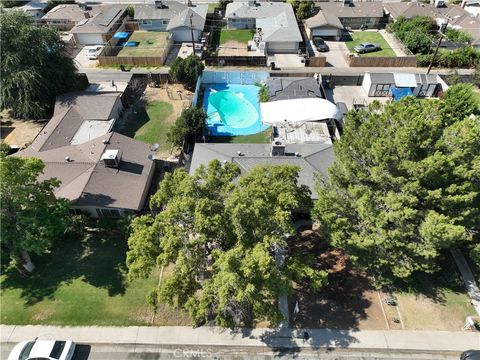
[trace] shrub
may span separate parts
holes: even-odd
[[[204,65],[198,57],[192,54],[184,59],[177,57],[172,64],[170,68],[170,76],[176,81],[180,83],[189,88],[194,88],[198,78],[204,70]]]
[[[451,28],[447,28],[445,31],[445,36],[451,41],[461,43],[470,43],[472,39],[471,35],[463,31]]]
[[[453,68],[474,68],[480,64],[480,53],[476,51],[472,46],[466,46],[468,47],[457,49],[452,51],[446,50],[440,50],[432,66],[440,67]],[[423,54],[417,55],[417,66],[422,67],[427,67],[431,62],[433,58],[434,54]]]
[[[428,17],[417,16],[410,19],[407,19],[403,17],[399,17],[395,23],[391,24],[390,29],[414,54],[420,53],[424,54],[428,53],[432,44],[433,38],[429,33],[437,29],[437,25],[432,19]]]
[[[191,107],[193,108],[185,109],[183,110],[180,117],[176,121],[174,125],[167,134],[167,139],[173,144],[177,146],[181,146],[185,140],[187,142],[194,142],[196,138],[201,132],[204,126],[207,116],[203,108]]]

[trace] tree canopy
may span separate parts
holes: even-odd
[[[170,75],[178,82],[190,88],[194,88],[197,80],[204,70],[204,66],[200,59],[196,55],[192,54],[184,59],[177,57],[173,62],[170,67]]]
[[[354,261],[380,275],[387,281],[397,278],[406,278],[416,271],[432,272],[436,270],[436,260],[441,250],[463,242],[474,240],[480,223],[480,146],[480,117],[468,116],[478,112],[478,104],[471,94],[471,86],[460,84],[452,87],[446,92],[444,100],[420,100],[410,97],[383,105],[376,104],[357,112],[350,112],[347,116],[343,137],[334,144],[336,160],[329,172],[330,177],[319,184],[319,199],[314,206],[313,217],[318,220],[334,245],[346,250]]]
[[[71,90],[76,84],[75,74],[76,70],[72,59],[64,54],[64,44],[56,30],[45,27],[34,26],[31,16],[19,11],[0,13],[1,30],[0,35],[2,42],[0,57],[1,72],[0,81],[0,109],[10,108],[14,116],[21,118],[38,118],[46,116],[49,110],[53,107],[56,95]]]
[[[173,144],[177,146],[181,146],[184,140],[187,142],[194,142],[197,136],[201,133],[206,121],[207,117],[205,111],[201,108],[191,107],[193,108],[184,109],[181,114],[167,134],[168,140]]]
[[[57,237],[63,235],[68,226],[69,212],[68,214],[69,202],[64,199],[56,199],[53,192],[55,188],[59,185],[59,181],[55,179],[36,181],[44,166],[43,162],[35,158],[24,158],[12,156],[6,156],[5,151],[0,151],[0,188],[1,210],[0,214],[1,226],[1,241],[2,249],[8,251],[13,259],[22,258],[28,262],[28,253],[42,254],[49,248]]]
[[[240,174],[239,168],[232,163],[221,164],[217,159],[205,166],[201,166],[192,177],[182,169],[166,175],[158,191],[151,200],[151,206],[156,214],[138,217],[133,220],[127,259],[130,278],[149,276],[155,266],[173,266],[171,273],[148,297],[153,304],[161,300],[188,311],[196,325],[208,322],[230,327],[250,325],[256,320],[268,320],[273,326],[283,319],[275,303],[279,295],[288,294],[292,289],[292,281],[309,281],[314,290],[319,288],[326,282],[326,273],[312,267],[309,260],[287,248],[285,235],[294,233],[291,215],[292,210],[309,205],[309,189],[297,184],[298,168],[290,166],[266,166],[258,167],[234,181]],[[286,252],[282,267],[281,254],[282,248]]]

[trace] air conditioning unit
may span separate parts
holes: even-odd
[[[275,140],[272,142],[271,149],[271,156],[285,156],[285,143],[284,143],[280,140]]]
[[[105,166],[105,167],[118,168],[119,165],[121,161],[122,156],[122,152],[119,150],[107,149],[103,154],[101,158]]]

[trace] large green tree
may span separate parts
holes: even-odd
[[[191,55],[184,59],[177,57],[171,65],[170,68],[170,76],[176,81],[184,85],[189,88],[194,88],[196,84],[198,78],[202,73],[204,69],[204,66],[199,57],[191,53]]]
[[[276,305],[277,297],[292,291],[292,281],[309,281],[311,288],[318,289],[326,282],[326,273],[312,267],[311,259],[305,258],[287,248],[286,235],[294,233],[291,214],[294,209],[309,205],[309,189],[297,184],[298,168],[290,166],[266,166],[258,167],[234,181],[240,174],[239,167],[230,163],[223,164],[215,159],[205,167],[200,167],[192,177],[182,169],[166,175],[150,204],[156,215],[141,216],[133,220],[127,262],[130,277],[147,277],[157,265],[164,267],[172,264],[172,271],[150,295],[149,299],[153,304],[163,301],[188,311],[196,325],[212,321],[219,325],[231,327],[251,324],[256,320],[268,320],[273,325],[278,324],[283,318]]]
[[[420,100],[409,97],[399,102],[391,102],[385,105],[374,104],[365,110],[348,113],[343,137],[334,144],[336,160],[329,172],[329,179],[322,181],[319,187],[319,199],[314,206],[313,217],[318,220],[334,245],[346,250],[354,261],[380,275],[386,282],[398,278],[406,278],[416,271],[432,272],[436,270],[436,260],[441,250],[476,238],[480,221],[480,146],[480,117],[471,117],[472,112],[478,111],[478,103],[468,93],[463,83],[448,89],[444,100]]]
[[[168,140],[173,144],[180,147],[183,143],[185,141],[190,143],[195,141],[196,137],[200,135],[204,127],[207,116],[203,108],[191,107],[193,108],[184,109],[181,114],[167,134]]]
[[[57,31],[46,27],[35,26],[31,17],[20,11],[0,13],[1,30],[0,35],[2,42],[0,52],[0,105],[1,109],[10,108],[14,116],[22,118],[40,118],[48,115],[48,111],[53,107],[56,94],[70,90],[75,86],[76,80],[75,74],[76,70],[72,59],[64,53],[64,44],[61,40]]]
[[[55,199],[54,190],[59,184],[58,180],[53,179],[37,181],[38,176],[42,173],[44,165],[41,160],[34,158],[24,158],[12,156],[6,156],[5,151],[0,151],[0,190],[1,208],[0,212],[1,230],[1,245],[3,251],[8,251],[12,259],[17,261],[19,266],[23,266],[26,271],[33,271],[33,265],[30,259],[29,253],[42,254],[52,246],[53,241],[63,234],[68,227],[69,212],[68,214],[69,202],[64,199]]]

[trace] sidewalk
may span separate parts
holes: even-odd
[[[310,340],[304,342],[302,338],[303,331],[288,329],[242,329],[235,333],[222,328],[208,327],[195,328],[187,327],[66,327],[44,326],[13,326],[1,325],[0,329],[1,333],[0,339],[1,343],[14,343],[37,337],[45,339],[71,339],[77,343],[88,344],[124,344],[147,345],[172,345],[183,346],[187,345],[210,346],[293,348],[342,348],[378,350],[449,351],[462,352],[468,349],[480,349],[480,333],[468,332],[424,331],[380,331],[371,330],[351,331],[320,329],[309,329]]]

